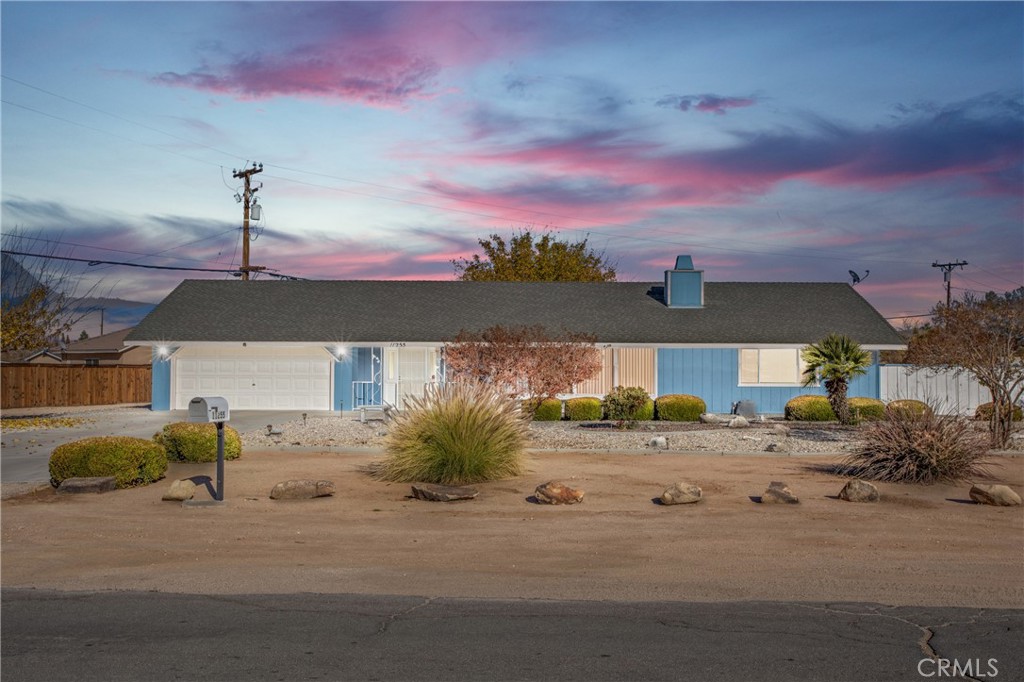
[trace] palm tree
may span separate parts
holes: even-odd
[[[847,399],[847,391],[850,380],[856,376],[866,374],[866,368],[871,365],[871,354],[861,349],[860,345],[845,335],[832,333],[816,344],[812,344],[803,349],[801,356],[806,365],[803,375],[803,386],[809,386],[820,380],[824,382],[828,400],[840,423],[850,425],[853,421]]]

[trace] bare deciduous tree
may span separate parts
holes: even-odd
[[[969,294],[948,306],[940,305],[935,308],[933,326],[913,338],[909,345],[907,360],[914,365],[959,373],[968,370],[992,393],[994,410],[990,422],[991,447],[1006,448],[1012,431],[1013,410],[1024,394],[1024,286],[1014,291],[1000,295],[990,292],[982,299]]]

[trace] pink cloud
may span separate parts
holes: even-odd
[[[725,115],[728,109],[743,108],[755,105],[758,101],[752,97],[743,97],[723,96],[712,94],[704,94],[700,95],[667,95],[656,102],[656,106],[671,107],[683,112],[688,112],[692,110],[719,115]]]

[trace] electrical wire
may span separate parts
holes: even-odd
[[[100,265],[114,265],[152,269],[201,272],[236,273],[241,274],[238,269],[232,270],[225,269],[195,268],[176,266],[165,266],[146,264],[89,259],[33,253],[3,249],[0,252],[10,255],[16,255],[41,258],[49,260],[57,260],[87,263],[91,266]],[[305,278],[281,274],[261,269],[260,272],[269,276],[292,280],[304,280]]]

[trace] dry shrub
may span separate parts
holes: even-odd
[[[459,485],[519,476],[523,469],[523,457],[529,426],[517,403],[484,384],[460,383],[429,387],[425,395],[407,401],[406,408],[398,414],[386,440],[387,457],[377,468],[377,476],[384,480],[399,482],[417,482]]]
[[[970,421],[960,417],[938,415],[931,409],[922,412],[906,409],[889,410],[885,419],[869,422],[862,432],[863,444],[861,449],[843,462],[848,474],[860,478],[890,482],[930,484],[940,482],[952,482],[987,475],[987,464],[982,460],[987,450],[987,442],[984,436],[976,431]]]

